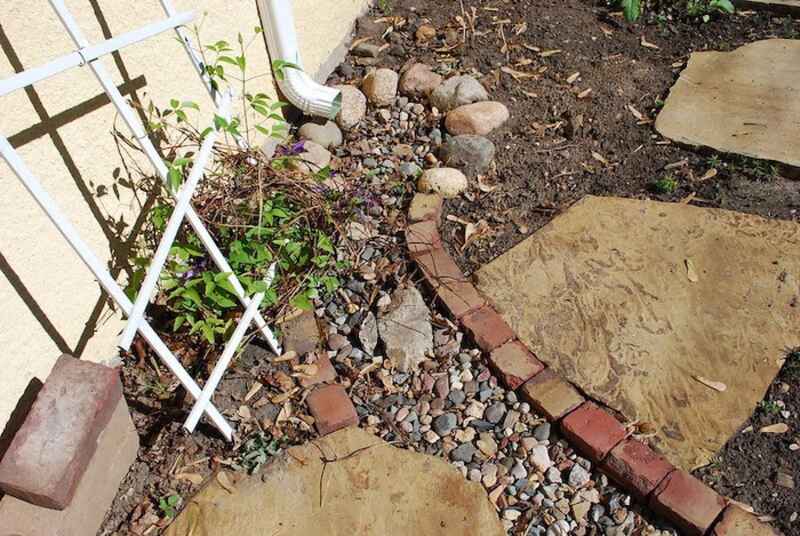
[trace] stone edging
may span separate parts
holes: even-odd
[[[638,499],[689,535],[733,536],[747,534],[757,536],[775,535],[774,530],[682,469],[677,468],[643,442],[629,437],[629,431],[614,415],[582,395],[578,389],[540,361],[520,340],[491,304],[461,271],[443,246],[439,232],[443,199],[436,194],[416,194],[408,214],[409,225],[406,229],[406,243],[410,254],[438,299],[456,321],[461,323],[480,349],[488,355],[489,365],[510,390],[514,390],[543,416],[560,427],[561,432],[574,447]]]

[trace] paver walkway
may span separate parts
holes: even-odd
[[[290,449],[287,454],[263,470],[262,474],[233,483],[217,479],[193,498],[167,532],[167,536],[215,536],[222,535],[249,536],[344,536],[457,534],[467,536],[503,536],[505,532],[494,509],[481,485],[464,479],[457,469],[442,459],[395,448],[378,438],[360,429],[351,427],[333,433],[312,443]]]
[[[623,413],[627,418],[651,423],[656,435],[654,439],[675,463],[687,470],[706,463],[752,412],[776,374],[787,349],[800,343],[800,225],[722,210],[698,208],[679,204],[608,198],[588,197],[520,244],[477,272],[478,288],[489,297],[520,338],[543,361],[594,398]],[[724,393],[708,386],[697,377],[724,384]]]
[[[687,67],[671,90],[664,108],[657,118],[655,127],[663,136],[685,144],[706,146],[720,151],[780,162],[795,167],[800,167],[800,56],[800,40],[770,39],[749,44],[730,52],[701,52],[692,54]]]

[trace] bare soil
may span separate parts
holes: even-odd
[[[650,10],[645,20],[633,26],[607,8],[605,3],[576,0],[477,1],[473,0],[397,0],[389,15],[407,18],[409,24],[391,38],[406,54],[383,54],[378,65],[395,68],[420,60],[444,71],[479,72],[492,98],[509,106],[512,120],[490,136],[497,146],[496,170],[482,180],[496,189],[446,203],[447,214],[475,223],[485,219],[490,230],[484,239],[472,242],[463,251],[464,224],[448,221],[443,232],[456,261],[469,273],[517,244],[586,194],[691,202],[700,206],[717,207],[784,219],[800,220],[800,182],[787,177],[795,173],[764,162],[673,145],[655,132],[652,121],[692,51],[731,50],[746,43],[771,37],[794,38],[800,35],[800,21],[753,12],[727,17],[713,16],[709,23],[687,18],[683,10],[668,8]],[[413,36],[417,27],[429,23],[439,31],[432,41],[418,47]],[[657,193],[655,183],[664,177],[676,181],[675,191]],[[373,20],[361,24],[362,33],[375,31]],[[367,68],[353,63],[357,76]],[[713,168],[718,173],[712,178],[702,179]]]

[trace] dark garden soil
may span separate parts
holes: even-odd
[[[407,62],[423,61],[443,72],[480,73],[492,99],[507,104],[512,114],[508,124],[490,136],[497,146],[496,170],[482,181],[495,189],[490,192],[475,191],[470,199],[460,198],[448,201],[445,213],[475,223],[486,220],[489,230],[484,239],[474,241],[463,251],[464,223],[447,221],[444,236],[458,263],[469,273],[519,243],[581,197],[591,194],[679,201],[693,195],[691,204],[742,211],[780,219],[800,219],[800,182],[783,177],[789,174],[765,162],[696,151],[671,144],[656,133],[652,124],[664,99],[692,51],[731,50],[747,42],[774,37],[794,38],[800,35],[800,21],[745,12],[731,17],[713,17],[709,23],[687,19],[683,9],[651,9],[643,22],[631,26],[601,3],[584,0],[426,0],[397,0],[388,14],[408,19],[408,25],[389,37],[395,44],[377,65],[398,69]],[[439,31],[436,38],[423,46],[416,45],[413,34],[420,24],[431,24]],[[678,185],[672,193],[655,193],[655,183],[664,178],[674,179]],[[374,32],[374,22],[362,23],[362,32]],[[714,178],[702,179],[711,168],[718,170]],[[366,67],[354,64],[357,76]]]
[[[696,471],[696,475],[721,493],[750,506],[757,512],[764,514],[787,535],[800,534],[800,351],[790,354],[779,375],[770,388],[764,400],[738,433],[730,439],[711,465]],[[769,433],[770,428],[777,425],[777,433]],[[788,428],[784,431],[782,423]]]

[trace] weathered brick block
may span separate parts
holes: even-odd
[[[657,487],[651,496],[650,507],[657,513],[673,523],[685,533],[690,536],[701,536],[707,531],[726,505],[725,500],[713,490],[699,480],[682,470],[676,469],[665,478]]]
[[[316,373],[310,376],[300,376],[300,385],[306,388],[318,384],[335,381],[337,374],[326,352],[318,352],[316,355],[316,361],[312,364],[316,366]]]
[[[422,221],[432,221],[439,225],[441,220],[441,215],[443,203],[442,195],[432,194],[417,193],[412,200],[408,213],[408,217],[410,222],[414,223]]]
[[[435,249],[443,248],[436,222],[432,221],[422,221],[408,226],[405,232],[407,245],[411,257],[414,258],[420,254]]]
[[[126,474],[136,459],[138,450],[138,436],[132,423],[125,400],[119,399],[109,422],[99,437],[92,457],[69,505],[63,511],[40,507],[8,495],[0,501],[0,536],[96,536],[107,512],[113,501]]]
[[[546,369],[522,385],[520,392],[523,398],[530,403],[533,408],[551,421],[556,421],[583,403],[584,399],[571,385],[550,369]]]
[[[514,390],[544,370],[545,366],[519,341],[510,341],[492,351],[489,359],[489,363],[494,372],[504,383],[510,389]]]
[[[316,427],[320,435],[326,435],[340,429],[358,424],[358,416],[354,406],[342,385],[331,384],[318,387],[311,392],[306,399],[310,410],[315,420]]]
[[[122,395],[121,383],[117,371],[108,367],[63,355],[57,361],[24,422],[12,441],[8,450],[0,463],[0,488],[8,494],[37,505],[60,510],[68,506],[78,484],[97,446],[97,438],[108,423]]]
[[[627,438],[611,450],[602,467],[607,474],[640,499],[645,499],[674,468],[664,457],[656,453],[647,445],[642,442]]]
[[[514,338],[514,333],[511,328],[497,312],[491,307],[485,306],[465,315],[462,319],[462,323],[467,330],[471,335],[476,344],[485,352],[490,352],[495,349]]]
[[[714,536],[778,536],[779,532],[768,525],[759,521],[756,517],[737,506],[733,505],[729,505],[724,511],[721,518],[714,527],[711,533]]]
[[[438,297],[443,303],[453,317],[459,319],[468,313],[483,306],[486,302],[471,283],[463,274],[447,252],[443,249],[435,249],[418,255],[416,259],[428,282],[436,292]]]
[[[600,462],[604,460],[608,453],[626,437],[627,432],[624,426],[614,417],[592,402],[586,402],[563,419],[561,426],[563,432],[567,439],[571,441],[593,461]]]

